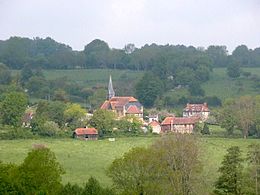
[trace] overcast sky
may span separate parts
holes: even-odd
[[[19,36],[32,38],[37,37],[45,38],[50,37],[58,41],[69,45],[76,50],[83,50],[84,46],[93,40],[97,38],[101,39],[107,42],[111,48],[122,48],[128,43],[134,43],[138,48],[146,44],[171,44],[175,45],[179,44],[207,47],[210,45],[226,45],[230,52],[238,45],[245,44],[250,48],[260,47],[260,0],[91,0],[0,0],[0,40],[5,40],[12,36]]]

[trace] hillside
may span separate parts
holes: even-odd
[[[141,78],[143,74],[143,71],[120,70],[106,69],[75,69],[73,70],[46,70],[45,69],[44,74],[47,80],[53,80],[58,78],[65,77],[70,81],[74,81],[83,87],[94,87],[98,85],[100,85],[104,87],[106,87],[108,83],[109,75],[111,75],[113,79],[113,83],[115,84],[115,88],[119,88],[121,87],[116,85],[117,82],[132,82],[137,80]]]
[[[229,78],[226,74],[226,69],[224,68],[215,68],[213,72],[212,72],[210,76],[210,80],[203,84],[202,86],[205,91],[206,96],[216,96],[223,100],[227,98],[235,97],[239,96],[248,95],[255,95],[260,93],[260,92],[253,88],[253,81],[248,78],[242,77],[238,79],[233,79]],[[252,75],[256,75],[260,76],[260,68],[243,68],[243,71],[250,72]]]

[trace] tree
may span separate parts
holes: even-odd
[[[154,75],[151,73],[145,73],[143,77],[141,79],[136,85],[136,95],[140,102],[146,107],[152,107],[157,97],[160,96],[163,91],[163,84],[160,79],[159,79]]]
[[[243,96],[238,99],[236,99],[234,108],[233,113],[237,119],[237,125],[242,129],[243,137],[246,138],[247,138],[251,124],[252,126],[254,122],[254,116],[255,118],[254,111],[254,101],[252,97],[248,96]]]
[[[86,110],[84,110],[79,104],[75,104],[69,104],[64,112],[65,119],[68,124],[68,126],[72,129],[74,129],[80,125],[81,125],[82,122],[84,122],[84,116],[86,116]]]
[[[215,184],[215,188],[214,192],[217,194],[222,195],[231,194],[238,195],[242,194],[243,175],[242,172],[243,168],[242,164],[243,160],[241,156],[241,152],[239,148],[240,147],[234,146],[231,147],[227,149],[227,154],[225,155],[223,160],[221,164],[222,164],[218,171],[219,171],[221,175],[219,177],[216,183]]]
[[[123,155],[123,157],[115,159],[108,169],[108,175],[112,180],[116,188],[122,191],[126,194],[147,194],[148,187],[149,182],[151,182],[152,177],[150,177],[150,174],[152,170],[151,167],[152,168],[151,164],[149,163],[151,154],[149,149],[141,148],[133,148],[128,152]]]
[[[67,183],[64,187],[63,185],[63,188],[60,194],[65,195],[73,195],[71,194],[76,195],[82,195],[83,190],[78,184],[74,184],[72,185],[71,183]]]
[[[95,111],[92,118],[90,120],[89,124],[97,129],[101,135],[103,134],[107,134],[112,132],[113,131],[115,116],[116,115],[112,112],[107,110],[101,109],[99,109]]]
[[[17,127],[22,124],[21,123],[22,117],[24,113],[28,102],[28,98],[27,97],[24,93],[20,92],[12,92],[5,94],[3,99],[1,103],[1,115],[2,123],[7,125],[11,125]]]
[[[137,117],[133,116],[126,116],[124,117],[120,120],[119,120],[117,124],[118,124],[118,129],[127,133],[135,134],[139,133],[141,129],[142,123]]]
[[[95,178],[91,177],[90,177],[83,190],[82,195],[113,195],[115,194],[112,189],[107,188],[103,188],[100,184]]]
[[[228,52],[226,46],[216,46],[212,45],[208,47],[206,51],[207,55],[209,56],[213,63],[213,67],[225,67],[227,63],[227,58]]]
[[[258,195],[260,191],[260,187],[259,183],[260,177],[260,144],[250,144],[248,148],[247,160],[249,161],[249,179],[250,181],[249,185],[253,187],[252,188],[256,195]]]
[[[32,151],[30,151],[19,168],[18,177],[21,187],[22,192],[26,194],[55,194],[59,193],[62,187],[61,180],[61,174],[65,173],[63,169],[59,163],[58,163],[54,153],[47,148],[41,145],[37,145]]]
[[[121,158],[114,160],[108,170],[108,174],[111,178],[116,188],[121,190],[126,194],[171,194],[176,195],[180,194],[187,195],[197,193],[198,195],[199,185],[199,176],[201,169],[201,164],[199,160],[199,155],[197,142],[194,136],[177,134],[175,135],[167,135],[156,142],[151,146],[147,148],[135,148],[128,152]]]
[[[202,130],[201,131],[202,134],[205,135],[209,135],[210,133],[209,128],[207,124],[208,123],[205,123]]]
[[[239,77],[241,73],[240,67],[234,60],[230,60],[232,61],[228,64],[227,69],[227,75],[231,78],[237,78]]]
[[[0,161],[0,194],[18,194],[19,192],[18,186],[16,182],[14,182],[15,177],[14,176],[17,172],[18,166],[17,166],[13,164],[6,164]]]
[[[10,83],[12,79],[11,72],[7,66],[5,64],[1,63],[0,64],[0,84],[8,84]]]
[[[228,135],[232,135],[234,131],[235,127],[237,123],[234,113],[234,105],[235,100],[231,99],[224,101],[223,107],[220,110],[217,116],[219,122],[222,128],[225,128],[228,134]]]

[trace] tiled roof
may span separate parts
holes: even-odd
[[[94,128],[78,128],[74,131],[76,134],[77,135],[97,135],[98,133],[98,131]]]
[[[138,106],[132,105],[130,106],[128,107],[130,108],[128,108],[126,113],[129,114],[141,114],[142,112],[136,107]]]
[[[163,125],[169,125],[174,124],[172,125],[191,124],[196,124],[194,123],[198,122],[198,117],[166,117],[162,123],[160,124]]]
[[[149,123],[149,126],[157,126],[161,124],[157,121],[153,120],[153,121]]]
[[[209,109],[207,103],[201,104],[189,104],[189,103],[185,106],[187,107],[183,110],[187,112],[189,111],[194,112],[209,112]]]
[[[125,106],[127,103],[132,102],[138,102],[138,100],[131,96],[130,97],[126,96],[126,97],[115,96],[115,97],[110,98],[112,99],[107,100],[102,104],[101,109],[108,109],[109,105],[111,105],[112,109],[115,109],[116,108]]]
[[[109,105],[109,101],[106,100],[101,106],[100,108],[103,109],[108,109]]]

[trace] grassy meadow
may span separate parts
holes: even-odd
[[[106,69],[75,69],[73,70],[46,70],[45,69],[44,74],[47,80],[53,80],[58,78],[65,77],[70,81],[74,81],[83,86],[91,87],[99,85],[103,86],[107,86],[109,77],[109,75],[111,75],[114,83],[121,81],[132,81],[139,80],[139,78],[141,78],[144,73],[143,71],[120,70]]]
[[[28,151],[30,151],[34,144],[43,144],[50,148],[56,155],[58,160],[65,169],[66,173],[63,177],[63,183],[71,182],[80,184],[81,185],[91,176],[96,177],[101,183],[103,185],[107,186],[112,184],[110,179],[106,175],[106,169],[114,159],[121,156],[130,149],[137,146],[148,146],[159,137],[130,137],[128,138],[116,138],[116,142],[109,142],[108,140],[90,141],[89,142],[70,139],[50,139],[28,140],[18,140],[0,141],[0,160],[4,161],[4,162],[21,163],[26,156]],[[203,182],[208,191],[212,190],[212,186],[218,175],[217,171],[228,147],[238,145],[243,151],[243,155],[245,156],[248,144],[259,142],[259,140],[249,139],[246,140],[242,139],[209,138],[208,138],[204,137],[200,138],[201,160],[204,166],[203,171]]]
[[[216,96],[224,100],[224,99],[234,97],[246,95],[255,95],[260,93],[260,92],[255,90],[252,86],[253,86],[253,82],[248,79],[249,78],[242,77],[235,79],[229,78],[226,73],[226,69],[224,68],[215,68],[211,74],[210,76],[210,80],[203,84],[202,87],[205,91],[205,95],[210,96]],[[244,68],[241,70],[249,72],[253,75],[260,75],[260,68]]]

